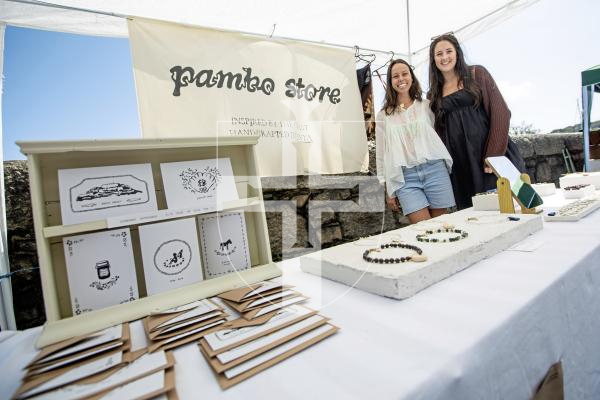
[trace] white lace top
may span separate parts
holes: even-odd
[[[450,173],[452,165],[452,159],[445,146],[434,129],[434,115],[430,109],[428,99],[420,101],[414,101],[412,105],[404,110],[396,111],[390,115],[386,115],[384,109],[378,113],[376,119],[376,153],[377,173],[380,183],[386,183],[388,195],[393,196],[394,192],[405,184],[402,167],[410,168],[429,161],[443,159]]]

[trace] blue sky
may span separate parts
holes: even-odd
[[[3,112],[3,151],[5,160],[24,158],[13,143],[17,140],[37,140],[141,137],[128,41],[123,39],[84,36],[11,27],[7,27],[5,37]],[[600,1],[594,0],[541,0],[520,14],[463,44],[469,63],[485,65],[497,81],[513,113],[512,124],[518,125],[525,121],[543,132],[578,123],[577,103],[581,94],[581,71],[600,63],[600,24],[594,22],[592,17],[600,15]],[[597,96],[593,114],[594,119],[600,119],[600,96]]]

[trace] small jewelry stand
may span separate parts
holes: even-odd
[[[520,200],[512,192],[510,182],[507,178],[499,177],[497,180],[497,189],[499,204],[500,213],[515,214],[515,210],[513,201],[513,197],[521,207],[521,214],[536,214],[537,212],[535,208],[528,208],[524,207]],[[520,176],[523,182],[531,184],[531,181],[529,175],[523,172]]]

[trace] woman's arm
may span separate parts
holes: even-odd
[[[488,136],[484,153],[484,158],[494,156],[501,156],[506,153],[511,113],[502,95],[490,73],[482,66],[473,66],[474,78],[481,90],[483,107],[488,115],[490,124]]]
[[[375,133],[376,143],[376,158],[377,176],[380,183],[384,185],[384,190],[386,203],[391,210],[395,211],[399,211],[399,207],[397,198],[388,196],[385,175],[385,164],[384,160],[385,154],[385,142],[384,138],[385,132],[385,111],[380,111],[376,117],[376,129]]]
[[[375,132],[376,150],[376,162],[377,176],[380,184],[385,184],[385,178],[384,149],[385,143],[384,139],[385,131],[385,115],[384,111],[380,111],[376,116],[376,128]]]

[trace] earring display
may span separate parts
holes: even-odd
[[[380,247],[367,250],[363,253],[363,259],[368,262],[378,263],[383,264],[388,264],[401,263],[410,261],[417,262],[423,262],[427,260],[426,256],[422,255],[423,251],[418,247],[413,245],[396,242],[393,242],[385,244],[380,245]],[[411,255],[400,257],[379,258],[370,256],[372,252],[382,252],[384,249],[395,248],[408,249],[414,251],[417,255]]]
[[[416,236],[417,241],[422,242],[434,243],[455,242],[459,240],[464,239],[468,237],[468,232],[464,230],[458,229],[441,228],[436,230],[428,230],[423,233]],[[447,237],[430,237],[433,235],[440,234],[445,233],[455,233],[459,235]]]
[[[599,208],[600,208],[600,198],[594,197],[586,198],[574,201],[554,211],[549,212],[543,217],[547,221],[576,221],[584,217]]]

